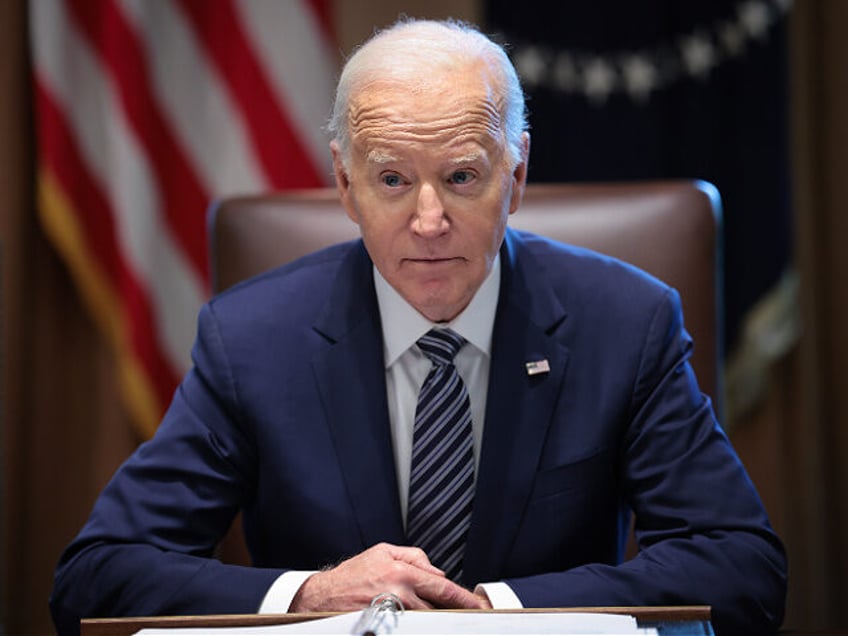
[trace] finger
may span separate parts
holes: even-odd
[[[414,566],[418,568],[439,576],[444,576],[444,571],[433,565],[429,560],[425,552],[419,548],[413,547],[398,546],[390,544],[385,544],[390,556],[395,559]]]
[[[482,609],[486,606],[482,598],[461,586],[447,579],[441,578],[434,579],[430,577],[419,582],[415,589],[417,595],[437,608],[444,609]]]
[[[417,595],[412,589],[407,591],[395,594],[401,601],[405,610],[430,610],[437,608],[431,603]]]
[[[393,559],[397,566],[401,563],[416,568],[409,571],[402,567],[394,569],[394,575],[400,575],[398,580],[406,580],[422,603],[438,608],[453,609],[483,609],[487,604],[482,599],[463,587],[445,578],[444,571],[431,564],[424,551],[416,547],[399,546],[387,543],[379,545],[379,549]],[[418,600],[409,599],[413,606],[417,606]]]
[[[491,601],[488,596],[484,591],[476,591],[475,589],[474,595],[479,598],[481,605],[481,609],[491,610],[493,607]]]

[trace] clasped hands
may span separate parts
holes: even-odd
[[[292,601],[290,612],[331,611],[353,611],[368,606],[374,597],[383,593],[393,593],[400,599],[406,609],[491,609],[491,605],[485,595],[473,593],[445,577],[444,572],[431,564],[423,551],[419,548],[398,546],[382,542],[331,568],[315,573],[305,581]]]

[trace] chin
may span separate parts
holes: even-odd
[[[458,291],[451,281],[442,280],[423,283],[407,289],[407,293],[400,293],[417,311],[433,322],[446,322],[455,318],[468,303],[472,297],[465,298]]]
[[[437,301],[431,300],[428,302],[423,302],[413,306],[423,315],[433,322],[447,322],[456,317],[464,306],[458,303],[447,302],[442,300]]]

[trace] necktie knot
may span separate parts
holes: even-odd
[[[464,338],[450,329],[444,329],[434,328],[418,340],[417,344],[423,353],[436,365],[443,365],[452,364],[453,359],[459,350],[466,342]]]

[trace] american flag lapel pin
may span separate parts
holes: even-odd
[[[526,362],[525,366],[528,376],[531,376],[548,373],[550,372],[550,366],[547,359],[541,359],[541,360]]]

